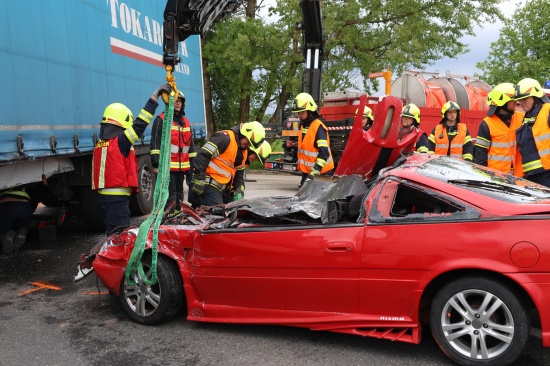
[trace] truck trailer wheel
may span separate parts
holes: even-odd
[[[104,217],[99,207],[97,197],[97,193],[93,192],[90,188],[84,188],[80,189],[80,202],[82,214],[84,220],[89,228],[94,231],[101,232],[105,232],[105,223]]]
[[[155,182],[156,178],[154,173],[149,154],[144,154],[139,156],[138,161],[139,170],[138,171],[138,194],[131,197],[130,202],[130,209],[132,214],[137,216],[149,214],[152,210],[154,202],[154,198]]]

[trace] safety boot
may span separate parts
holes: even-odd
[[[2,250],[4,255],[10,255],[12,252],[14,248],[14,239],[16,235],[16,231],[10,230],[3,236],[2,241]]]
[[[18,229],[15,237],[13,241],[14,250],[19,250],[23,245],[25,241],[27,233],[27,227],[20,227],[22,228]]]

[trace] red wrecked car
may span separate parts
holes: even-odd
[[[123,307],[131,319],[141,324],[156,324],[171,318],[185,307],[188,321],[275,324],[360,335],[412,343],[420,343],[422,327],[429,326],[435,339],[445,354],[461,365],[503,365],[513,363],[522,352],[533,324],[541,327],[543,346],[550,346],[550,247],[547,229],[550,216],[550,189],[464,161],[434,155],[414,154],[395,163],[367,181],[360,175],[348,175],[336,182],[309,181],[295,196],[247,199],[197,212],[189,209],[182,215],[165,221],[158,231],[157,283],[148,286],[143,277],[152,277],[151,234],[141,260],[144,270],[125,277],[125,271],[139,230],[131,229],[108,239],[91,252],[95,273],[110,292],[119,296]]]

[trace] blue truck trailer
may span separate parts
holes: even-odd
[[[120,0],[28,0],[23,5],[15,1],[3,1],[0,7],[4,15],[0,27],[0,84],[3,90],[0,100],[0,190],[24,186],[35,204],[42,202],[48,206],[70,201],[80,201],[82,212],[89,226],[96,229],[104,227],[95,197],[90,188],[92,152],[99,135],[99,125],[105,106],[118,101],[128,106],[136,116],[155,88],[165,82],[166,73],[163,63],[163,14],[166,1]],[[195,137],[206,135],[206,129],[200,44],[199,36],[191,36],[180,44],[178,55],[181,59],[174,72],[178,87],[186,95],[186,115],[190,120]],[[149,156],[149,144],[151,132],[149,127],[144,137],[135,147],[139,162],[139,194],[130,202],[134,214],[146,214],[152,209],[155,178]],[[163,109],[162,102],[157,112]]]

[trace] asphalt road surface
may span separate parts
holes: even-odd
[[[55,241],[40,241],[35,227],[30,231],[28,240],[22,250],[9,257],[0,256],[0,366],[21,365],[184,365],[303,365],[307,366],[338,365],[453,365],[438,348],[428,331],[424,331],[422,344],[415,345],[298,328],[257,325],[240,325],[188,322],[183,311],[171,321],[159,326],[143,326],[131,322],[123,311],[118,299],[108,294],[97,282],[94,274],[77,283],[73,282],[79,253],[86,252],[105,236],[87,230],[78,213],[78,207],[69,207],[65,224],[57,229]],[[260,174],[248,173],[246,197],[273,195],[294,195],[301,177],[283,174]],[[550,350],[542,348],[540,335],[533,331],[527,350],[517,364],[521,366],[550,365]],[[56,219],[57,209],[39,208],[33,218],[34,225]],[[139,224],[145,217],[136,217],[134,223]]]

